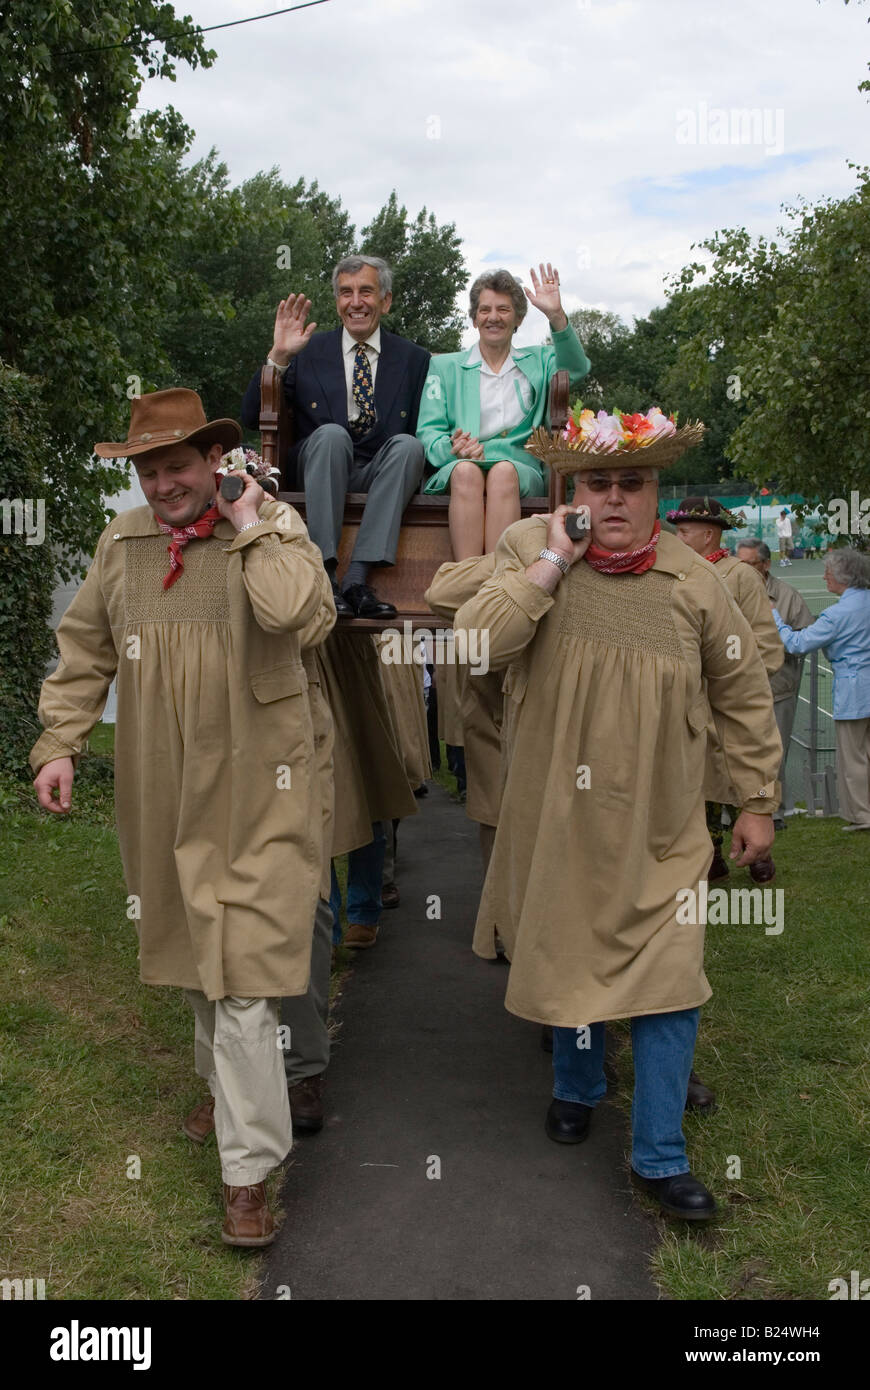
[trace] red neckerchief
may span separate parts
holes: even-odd
[[[164,534],[172,536],[172,540],[167,548],[170,556],[170,570],[163,580],[163,589],[168,589],[180,576],[184,567],[182,549],[192,538],[208,538],[212,533],[217,521],[222,518],[217,506],[213,503],[196,522],[180,528],[171,526],[154,513],[160,529]]]
[[[729,555],[729,552],[727,548],[720,548],[705,557],[709,562],[715,564],[721,559]]]
[[[656,548],[661,528],[660,522],[657,520],[650,540],[641,548],[627,552],[612,552],[593,544],[589,545],[583,557],[595,571],[605,574],[630,573],[642,574],[655,564]]]

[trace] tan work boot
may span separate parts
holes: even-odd
[[[221,1235],[223,1242],[233,1246],[246,1247],[259,1247],[271,1244],[275,1239],[276,1231],[266,1196],[264,1181],[254,1185],[237,1187],[223,1184],[223,1192],[226,1215]]]
[[[378,928],[360,924],[349,924],[343,942],[344,946],[356,949],[362,949],[372,947],[376,942]]]
[[[195,1143],[202,1144],[214,1130],[214,1108],[215,1104],[214,1097],[210,1098],[193,1109],[186,1118],[183,1124],[183,1133]]]

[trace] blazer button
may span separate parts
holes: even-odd
[[[316,410],[317,406],[317,402],[315,401],[316,402],[311,402],[311,408]]]
[[[405,418],[407,414],[408,413],[404,410],[403,409],[400,413],[401,418]]]

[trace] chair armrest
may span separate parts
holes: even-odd
[[[285,489],[292,488],[295,482],[294,470],[290,468],[289,455],[293,442],[293,413],[287,403],[283,387],[283,376],[273,367],[267,364],[261,369],[261,385],[259,427],[261,438],[261,455],[269,467],[279,469],[281,474],[281,487]]]
[[[566,369],[560,369],[554,373],[550,384],[548,408],[549,428],[553,431],[561,431],[566,425],[569,415],[570,375]],[[551,468],[549,482],[549,502],[550,512],[566,501],[566,476]]]

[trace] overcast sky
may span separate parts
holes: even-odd
[[[828,0],[541,0],[537,5],[497,0],[329,0],[316,7],[205,35],[219,57],[211,70],[179,69],[178,81],[146,83],[142,106],[175,105],[197,134],[194,157],[215,145],[236,183],[276,164],[287,181],[316,179],[331,196],[340,196],[359,232],[394,189],[412,216],[424,205],[442,222],[455,221],[470,273],[501,264],[529,283],[528,266],[550,258],[559,268],[566,308],[591,305],[616,311],[628,321],[664,301],[663,278],[694,258],[690,245],[719,228],[744,224],[754,233],[775,233],[782,202],[846,195],[856,182],[846,161],[867,162],[870,106],[857,89],[870,61],[870,7]],[[175,9],[204,27],[281,7],[279,0],[178,0]],[[540,342],[546,322],[531,308],[517,341]]]

